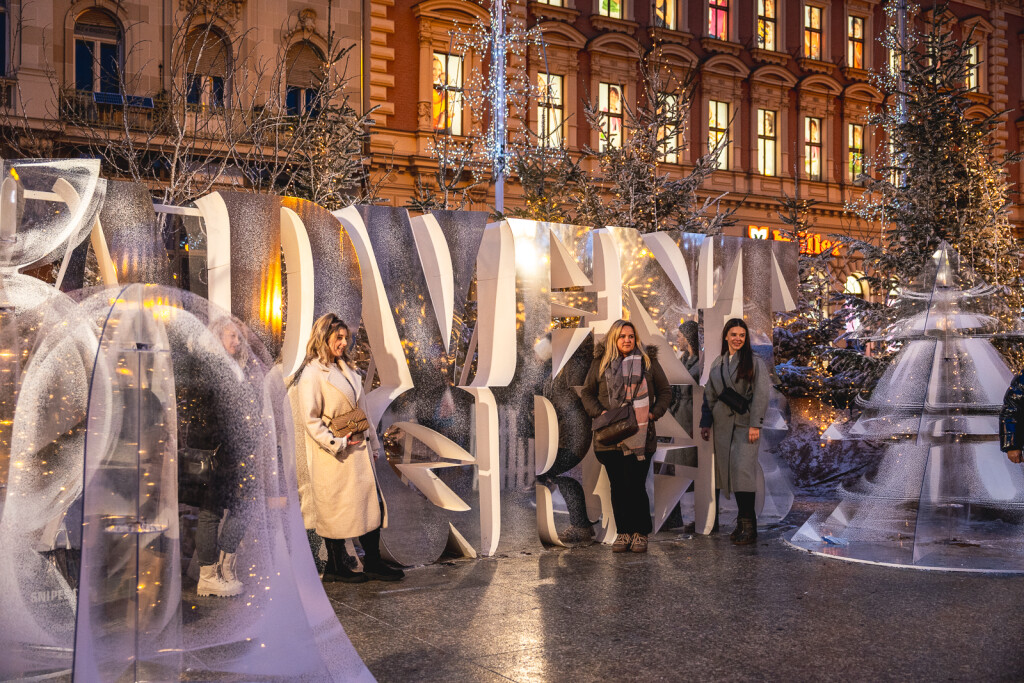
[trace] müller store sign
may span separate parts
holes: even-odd
[[[838,256],[843,245],[828,239],[823,239],[820,234],[802,232],[798,233],[800,245],[800,254],[818,255],[831,250],[831,256]],[[752,239],[760,239],[780,241],[791,241],[782,230],[774,229],[767,226],[748,225],[747,236]]]

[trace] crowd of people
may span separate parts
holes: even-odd
[[[336,314],[328,313],[315,322],[302,364],[288,383],[299,442],[297,466],[300,506],[311,549],[323,582],[399,581],[405,574],[381,558],[381,529],[387,525],[387,507],[377,481],[374,460],[384,456],[375,426],[367,416],[362,378],[349,357],[350,329]],[[634,324],[618,319],[595,348],[583,385],[581,419],[593,422],[593,452],[607,473],[617,534],[611,552],[646,553],[652,526],[651,507],[646,484],[658,442],[656,423],[669,409],[690,433],[693,428],[693,395],[690,387],[673,387],[659,361],[657,347],[640,344]],[[700,413],[699,433],[705,441],[713,438],[716,488],[716,532],[719,495],[734,496],[740,514],[730,540],[741,545],[757,540],[755,501],[758,441],[768,405],[770,370],[752,351],[747,325],[738,317],[725,323],[720,354],[711,364]],[[180,477],[183,502],[198,507],[195,555],[199,565],[198,594],[228,597],[242,593],[234,561],[245,523],[232,509],[233,468],[221,465],[202,486],[190,488],[187,472]],[[224,460],[227,447],[219,438],[217,421],[202,411],[203,397],[183,396],[178,407],[183,419],[181,461],[199,457]],[[702,367],[697,324],[689,320],[681,325],[675,338],[676,356],[697,383]],[[243,375],[246,362],[241,336],[228,317],[211,325],[211,329]],[[589,531],[582,503],[572,524]],[[551,390],[571,391],[570,387],[552,385]],[[580,540],[591,541],[592,533],[580,534]]]

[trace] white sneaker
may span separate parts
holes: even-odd
[[[227,553],[220,551],[218,566],[220,575],[223,580],[232,586],[233,590],[237,589],[239,593],[243,590],[243,583],[238,577],[236,568],[237,560],[237,553]]]
[[[197,587],[197,595],[201,597],[208,596],[232,597],[240,594],[242,590],[241,584],[235,585],[224,580],[219,571],[219,564],[201,566],[200,571],[200,577]]]

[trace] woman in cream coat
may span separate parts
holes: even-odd
[[[380,554],[380,529],[386,525],[386,509],[378,491],[372,456],[380,449],[372,424],[367,431],[344,436],[336,436],[329,427],[330,419],[359,407],[365,410],[361,376],[349,364],[347,350],[349,328],[335,314],[326,314],[316,321],[297,382],[297,393],[305,429],[306,457],[310,480],[310,492],[317,533],[325,540],[328,558],[323,581],[361,582],[370,579],[392,581],[401,579],[405,574],[383,563]],[[353,572],[344,565],[344,539],[359,537],[364,553],[364,573]]]

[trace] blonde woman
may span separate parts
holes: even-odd
[[[608,446],[594,442],[595,455],[607,471],[611,489],[611,500],[618,534],[613,545],[613,552],[646,552],[652,525],[646,481],[657,442],[655,423],[667,410],[671,401],[671,386],[658,362],[656,347],[644,347],[638,344],[634,326],[628,321],[618,320],[611,327],[604,342],[595,345],[594,357],[581,394],[583,406],[592,419],[631,400],[640,430],[619,444]]]
[[[297,374],[297,392],[305,427],[306,454],[317,533],[324,539],[328,556],[324,577],[325,582],[339,581],[356,584],[371,579],[394,581],[401,579],[405,573],[385,564],[380,557],[380,530],[386,523],[386,510],[378,491],[374,471],[373,458],[379,447],[373,425],[366,431],[343,436],[335,435],[329,427],[332,418],[358,408],[365,410],[361,377],[349,362],[347,349],[349,330],[346,324],[334,314],[329,313],[316,320],[302,366]],[[354,572],[344,565],[345,539],[357,537],[364,550],[364,572]]]

